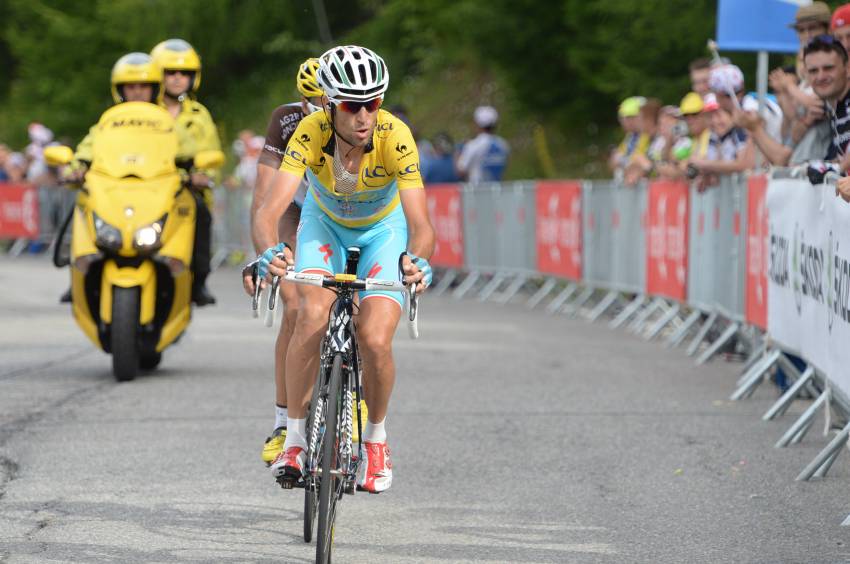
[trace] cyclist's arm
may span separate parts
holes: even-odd
[[[433,253],[435,244],[435,234],[429,218],[426,197],[424,188],[400,190],[400,197],[401,203],[408,227],[408,251],[422,258],[429,259]]]
[[[251,221],[252,235],[256,213],[268,191],[275,173],[280,167],[286,147],[299,122],[293,119],[283,128],[283,118],[288,114],[296,113],[300,115],[300,111],[287,106],[280,106],[274,110],[270,118],[263,149],[258,160],[256,177],[251,208]],[[258,254],[264,251],[268,247],[261,247],[257,239],[252,237],[255,249]]]
[[[271,179],[271,183],[265,195],[259,205],[254,216],[252,231],[252,239],[258,252],[273,247],[278,244],[278,223],[283,214],[293,200],[302,176],[287,170],[282,169],[275,172]]]
[[[257,171],[251,208],[251,219],[252,239],[255,249],[258,254],[264,251],[267,247],[263,247],[254,233],[254,229],[257,213],[269,190],[277,171],[276,168],[258,162]]]

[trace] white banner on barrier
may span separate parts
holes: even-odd
[[[791,351],[798,353],[826,373],[830,380],[846,393],[850,394],[850,278],[850,204],[836,197],[834,187],[825,185],[813,186],[805,180],[769,180],[767,202],[770,230],[770,257],[768,279],[768,331],[772,338]]]

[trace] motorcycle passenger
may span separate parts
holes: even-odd
[[[151,55],[163,72],[163,97],[162,104],[176,120],[177,129],[183,131],[191,140],[193,148],[190,157],[200,151],[221,149],[217,128],[208,110],[195,97],[201,82],[201,63],[199,55],[188,42],[175,38],[161,42],[152,49]],[[191,178],[197,204],[197,216],[193,262],[194,280],[192,300],[198,305],[202,306],[216,303],[215,299],[206,287],[206,280],[210,272],[213,195],[211,187],[219,175],[213,169],[193,173]]]

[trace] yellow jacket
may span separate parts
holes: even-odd
[[[183,100],[181,110],[176,118],[177,130],[183,133],[188,140],[189,145],[189,156],[192,157],[200,151],[211,150],[221,150],[221,146],[216,125],[206,107],[196,100],[187,97]],[[208,171],[200,171],[217,181],[219,174],[218,169]]]

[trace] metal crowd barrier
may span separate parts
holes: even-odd
[[[73,190],[69,190],[59,186],[4,183],[0,182],[0,240],[9,241],[7,252],[14,257],[26,252],[43,252],[51,250],[58,230],[73,206],[76,196]]]
[[[545,305],[547,312],[594,320],[610,312],[612,329],[623,325],[648,340],[663,335],[668,348],[690,341],[686,351],[701,365],[726,347],[749,354],[732,400],[748,398],[776,366],[789,378],[790,386],[763,418],[771,421],[785,412],[794,399],[805,393],[816,399],[776,446],[781,447],[800,441],[810,429],[815,412],[823,408],[843,422],[850,419],[850,379],[836,381],[837,369],[823,370],[824,360],[804,353],[790,338],[778,343],[768,332],[769,268],[776,268],[770,237],[774,227],[767,214],[783,203],[768,199],[770,177],[733,175],[721,178],[717,185],[702,189],[682,182],[654,181],[629,188],[615,181],[548,181],[477,185],[443,185],[426,188],[432,219],[437,226],[462,225],[462,229],[438,229],[433,265],[440,268],[441,280],[435,289],[439,294],[452,288],[455,298],[474,293],[480,299],[507,303],[525,290],[528,307]],[[850,437],[849,422],[797,479],[824,476]],[[839,312],[835,300],[850,292],[842,285],[830,299],[830,331]],[[850,261],[848,257],[846,282],[827,280],[829,289],[840,283],[850,287]],[[808,367],[800,371],[792,361],[794,355],[803,357]],[[835,219],[836,229],[850,223],[850,205],[846,222]],[[773,171],[777,178],[790,176],[787,169]],[[850,316],[847,312],[847,332],[850,339]],[[797,257],[793,268],[807,257]],[[804,283],[795,279],[795,289]],[[795,331],[808,330],[800,324]]]

